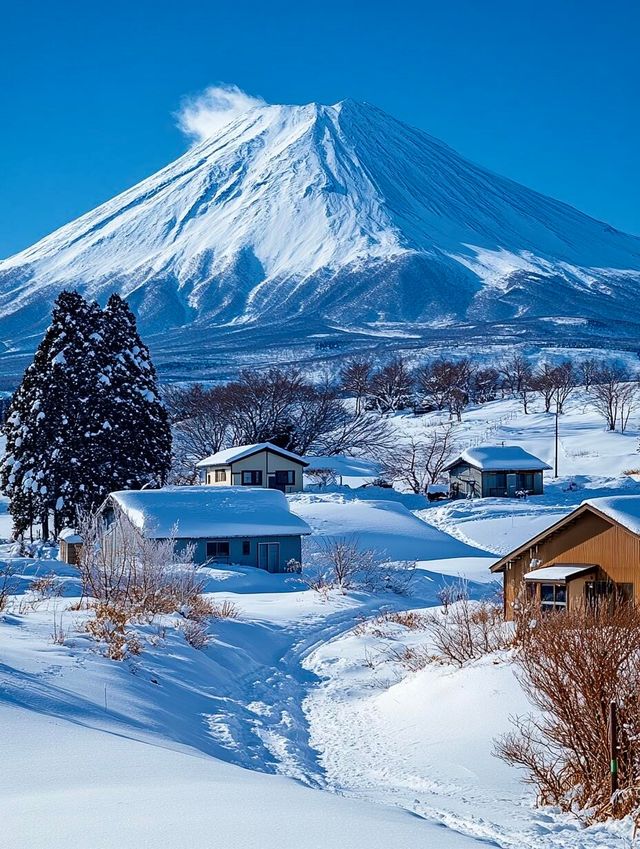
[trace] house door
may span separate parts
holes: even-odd
[[[509,497],[515,497],[515,494],[517,486],[517,475],[514,473],[508,473],[506,476],[507,493]]]
[[[258,567],[269,572],[278,572],[280,562],[279,543],[259,543],[258,548]]]

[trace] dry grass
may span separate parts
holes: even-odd
[[[209,639],[207,632],[207,627],[205,623],[199,620],[188,619],[181,625],[181,629],[187,642],[194,648],[198,650],[202,650],[207,646]]]
[[[510,627],[504,622],[502,609],[499,605],[489,602],[472,602],[465,598],[428,615],[427,629],[432,640],[437,658],[461,667],[468,662],[497,651],[509,648],[513,642],[513,633]]]
[[[425,630],[428,622],[428,618],[425,614],[418,611],[410,610],[408,611],[384,611],[374,617],[367,619],[363,619],[354,629],[354,634],[359,635],[363,635],[369,633],[377,637],[384,637],[389,636],[389,632],[385,630],[385,625],[392,624],[399,625],[411,631],[418,631]]]

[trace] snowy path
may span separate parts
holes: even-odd
[[[398,680],[397,671],[389,677],[383,663],[374,670],[369,669],[374,650],[365,663],[366,640],[348,633],[310,652],[304,665],[325,680],[308,695],[305,705],[312,745],[318,751],[327,786],[337,792],[372,801],[399,806],[461,835],[505,849],[559,849],[566,846],[595,849],[631,846],[626,825],[610,825],[584,829],[575,821],[554,811],[533,809],[533,793],[519,783],[517,773],[491,756],[492,740],[506,729],[509,713],[524,713],[528,707],[506,664],[483,663],[461,670],[434,666]]]

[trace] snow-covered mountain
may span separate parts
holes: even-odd
[[[322,329],[364,332],[397,322],[432,328],[462,322],[498,322],[556,316],[627,322],[635,311],[640,272],[640,240],[465,160],[446,145],[367,104],[345,101],[333,106],[258,106],[237,118],[158,173],[0,264],[0,339],[10,346],[23,346],[25,333],[45,327],[52,301],[59,290],[70,285],[102,300],[114,289],[128,297],[146,334],[153,334],[156,349],[178,335],[184,346],[216,333],[252,327],[265,345],[271,329],[276,336],[310,334]]]

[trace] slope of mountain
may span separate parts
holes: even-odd
[[[39,333],[46,324],[51,303],[59,290],[70,285],[102,300],[114,289],[127,296],[159,351],[179,337],[182,345],[251,328],[267,347],[270,339],[348,330],[362,333],[399,323],[424,331],[461,322],[508,322],[560,316],[627,322],[634,312],[640,273],[640,239],[620,232],[573,209],[468,162],[444,144],[366,104],[345,101],[333,106],[260,106],[242,115],[160,172],[0,264],[0,337],[10,349],[34,346],[28,332]]]

